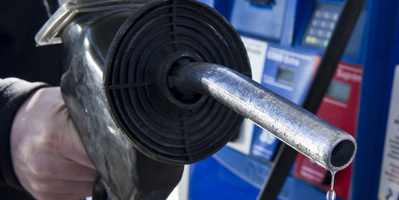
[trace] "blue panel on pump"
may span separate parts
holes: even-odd
[[[280,0],[269,6],[263,6],[256,4],[250,2],[252,1],[240,0],[236,0],[233,6],[231,21],[232,25],[240,32],[268,39],[274,41],[280,41],[282,35],[284,24],[286,8],[286,4],[287,0]]]

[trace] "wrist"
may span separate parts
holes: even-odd
[[[23,189],[16,176],[13,168],[10,150],[10,133],[14,118],[19,108],[25,101],[29,96],[39,89],[48,86],[43,83],[31,83],[20,79],[14,78],[8,78],[6,79],[0,79],[0,114],[1,118],[0,129],[0,183],[5,184],[14,188]]]

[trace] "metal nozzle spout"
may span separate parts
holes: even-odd
[[[194,93],[211,96],[244,117],[249,119],[262,128],[268,131],[287,144],[328,170],[333,171],[338,171],[348,166],[354,158],[357,146],[355,140],[352,136],[338,128],[300,107],[288,100],[275,94],[249,78],[233,70],[223,66],[207,63],[188,63],[175,68],[173,72],[173,88],[181,93],[180,95],[191,95]]]

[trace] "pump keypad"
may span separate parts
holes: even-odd
[[[306,46],[314,47],[320,49],[324,49],[328,44],[342,9],[341,5],[327,4],[323,4],[317,3],[316,7],[310,20],[301,43]]]

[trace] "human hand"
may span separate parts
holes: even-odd
[[[44,88],[37,91],[21,106],[14,119],[11,132],[11,152],[14,170],[22,186],[36,198],[45,200],[48,199],[80,199],[91,195],[93,184],[98,174],[88,156],[86,152],[62,98],[59,87],[53,88]]]

